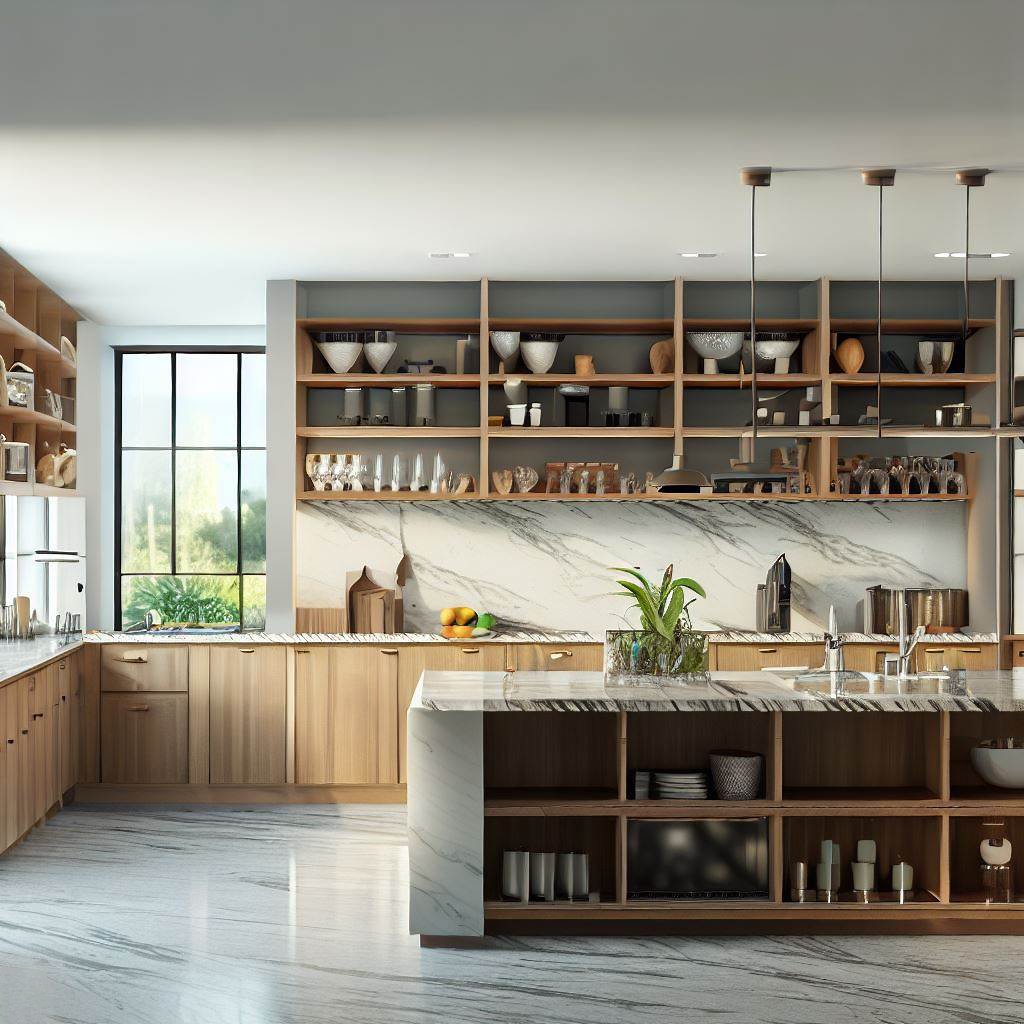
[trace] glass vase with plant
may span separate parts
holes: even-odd
[[[674,565],[668,565],[660,583],[652,583],[638,570],[626,567],[614,567],[613,571],[627,574],[631,579],[616,579],[622,594],[632,600],[629,611],[638,610],[641,627],[610,631],[606,634],[605,657],[605,677],[655,676],[670,677],[702,676],[708,671],[707,634],[693,629],[689,610],[698,597],[707,597],[703,587],[690,577],[674,577]]]

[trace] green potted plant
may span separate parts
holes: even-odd
[[[606,632],[605,673],[607,678],[642,676],[681,677],[702,676],[708,671],[707,635],[693,629],[689,609],[698,597],[707,597],[703,587],[694,580],[686,577],[674,578],[674,566],[669,564],[659,584],[652,583],[637,569],[614,566],[613,571],[627,574],[631,579],[616,579],[622,595],[632,600],[628,611],[638,610],[641,627]]]

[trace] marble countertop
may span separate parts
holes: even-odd
[[[432,711],[633,711],[890,711],[1024,711],[1024,669],[956,671],[948,679],[884,680],[876,677],[851,684],[835,695],[827,687],[795,683],[793,677],[769,671],[711,672],[705,681],[672,685],[652,676],[632,685],[607,684],[601,672],[464,672],[427,670],[422,676],[412,706]]]
[[[509,630],[484,638],[465,638],[450,640],[434,633],[357,634],[353,633],[291,634],[258,632],[252,633],[226,633],[203,635],[179,635],[155,633],[89,632],[84,639],[89,643],[108,643],[241,644],[436,644],[457,643],[488,644],[519,643],[603,643],[604,638],[582,631],[549,631]],[[786,644],[791,643],[824,643],[824,633],[795,633],[773,634],[727,630],[708,632],[710,643]],[[962,644],[997,643],[996,634],[947,633],[927,635],[920,641],[926,643]],[[879,634],[845,633],[843,637],[845,643],[896,644],[897,637]]]
[[[82,647],[82,639],[77,640],[69,644],[63,644],[60,639],[51,635],[46,635],[30,639],[5,642],[0,642],[0,685],[31,672],[48,662],[78,649]]]
[[[489,637],[448,639],[439,634],[401,633],[386,634],[366,633],[289,634],[260,632],[252,633],[226,633],[203,635],[181,635],[153,633],[93,632],[86,634],[86,643],[112,643],[235,644],[250,645],[273,644],[305,645],[326,644],[464,644],[547,643],[601,643],[588,633],[568,631],[557,632],[511,631],[497,633]]]

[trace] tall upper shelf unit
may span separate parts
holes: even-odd
[[[310,282],[297,285],[297,500],[667,500],[970,501],[974,485],[987,490],[1005,475],[998,439],[1024,433],[1024,425],[1014,423],[1009,366],[1012,284],[1002,279],[973,282],[967,340],[962,333],[963,283],[955,281],[894,281],[884,283],[881,394],[883,428],[861,421],[876,400],[875,283],[862,281],[765,281],[758,284],[758,329],[797,343],[784,373],[758,371],[759,398],[771,408],[768,421],[760,421],[755,458],[764,463],[772,448],[802,447],[807,474],[800,493],[655,494],[641,487],[647,475],[660,473],[678,456],[686,467],[711,475],[728,471],[751,434],[751,376],[736,354],[711,374],[686,338],[693,331],[746,331],[749,327],[749,284],[744,281],[675,280],[598,282],[465,281],[447,282]],[[846,494],[840,470],[853,455],[942,457],[955,454],[966,472],[968,487],[947,494]],[[324,332],[394,331],[398,347],[380,374],[362,358],[346,373],[333,373],[316,345]],[[370,467],[378,453],[384,466],[384,490],[315,491],[306,470],[307,456],[325,452],[362,456]],[[530,373],[520,352],[516,366],[505,366],[488,341],[491,331],[535,332],[562,338],[547,373]],[[551,488],[551,467],[565,463],[616,466],[620,479],[632,474],[641,490],[626,494],[613,484],[602,494],[565,494]],[[455,480],[465,473],[476,485],[455,495],[389,489],[395,455],[410,474],[417,454],[422,454],[426,476],[437,453]],[[945,373],[920,373],[914,361],[922,338],[952,342],[952,360]],[[510,378],[524,381],[527,405],[539,407],[540,425],[511,425],[505,386]],[[530,492],[504,492],[492,475],[517,466],[533,468],[539,479]],[[975,423],[969,427],[935,427],[936,408],[960,403],[972,406]],[[844,372],[835,349],[846,338],[860,338],[865,358],[858,372]],[[799,406],[811,387],[819,390],[823,422],[799,426]],[[607,416],[615,388],[625,388],[635,425],[623,426]],[[415,388],[430,384],[434,425],[415,425]],[[588,403],[571,416],[563,385],[589,385]],[[660,340],[671,348],[673,366],[653,373],[650,346]],[[365,418],[358,426],[345,417],[345,389],[364,389],[352,398]],[[577,356],[592,356],[595,373],[586,377],[576,373]],[[408,416],[395,424],[393,393]],[[424,372],[427,359],[448,372]]]
[[[76,431],[77,365],[77,322],[82,318],[70,305],[4,251],[0,250],[0,352],[8,372],[18,362],[32,370],[34,398],[29,405],[0,404],[0,432],[6,441],[28,444],[28,479],[12,479],[4,474],[4,462],[0,458],[0,494],[51,496],[76,494],[73,485],[57,487],[36,480],[36,466],[43,454],[60,454],[63,446],[77,451]]]

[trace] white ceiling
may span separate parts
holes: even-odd
[[[900,167],[895,188],[887,192],[887,274],[955,278],[963,263],[934,260],[932,252],[962,248],[963,190],[953,185],[950,167],[982,165],[997,170],[972,199],[972,251],[1009,250],[1014,257],[978,266],[977,273],[1024,277],[1024,2],[1009,0],[369,0],[54,0],[28,5],[5,0],[0,50],[0,243],[87,315],[103,322],[129,324],[261,323],[267,278],[590,278],[745,277],[750,198],[737,180],[740,166],[767,164],[778,168],[771,189],[759,192],[759,273],[767,277],[874,276],[875,194],[859,182],[858,166]],[[425,254],[438,249],[472,250],[471,260],[437,263]],[[679,250],[721,251],[714,261],[679,260]]]

